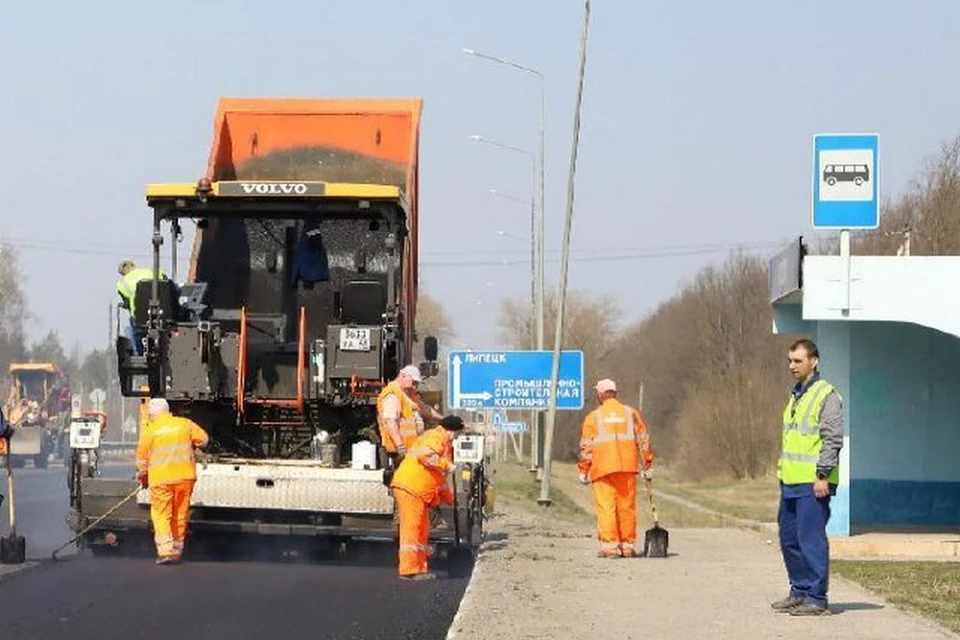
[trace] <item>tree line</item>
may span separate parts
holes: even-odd
[[[114,354],[106,349],[96,349],[85,351],[77,344],[69,348],[65,346],[56,330],[51,330],[33,341],[27,338],[29,324],[35,320],[29,310],[16,248],[0,238],[0,380],[4,383],[1,388],[4,395],[9,387],[8,372],[10,363],[29,362],[52,362],[70,379],[71,388],[91,390],[95,388],[106,388],[114,376]]]
[[[779,449],[780,417],[791,380],[785,364],[786,349],[794,337],[773,335],[766,257],[733,251],[724,261],[705,267],[673,296],[641,320],[624,325],[616,299],[583,291],[568,291],[562,348],[585,351],[585,387],[606,376],[617,381],[623,401],[636,405],[643,385],[643,408],[655,450],[660,458],[688,479],[762,477],[774,471]],[[946,143],[924,163],[903,193],[882,202],[879,229],[852,233],[852,251],[861,255],[951,255],[960,253],[960,135]],[[504,300],[499,320],[502,340],[508,348],[523,348],[530,343],[530,304],[523,300]],[[583,413],[562,411],[557,414],[554,457],[558,459],[575,459]],[[824,236],[809,244],[811,253],[837,253],[839,244],[835,236]],[[545,297],[546,335],[553,337],[557,296],[555,290]],[[584,406],[593,406],[590,396]]]

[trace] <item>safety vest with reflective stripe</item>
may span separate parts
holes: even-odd
[[[413,402],[395,381],[384,386],[377,400],[377,417],[381,441],[384,447],[389,452],[394,454],[397,450],[393,440],[388,431],[383,416],[383,402],[387,396],[393,394],[399,399],[401,408],[399,423],[400,435],[405,448],[409,451],[417,437],[422,433],[422,429],[418,429],[418,425],[416,417],[416,407]]]
[[[827,395],[836,390],[830,384],[822,380],[816,380],[798,400],[792,393],[784,410],[783,419],[781,455],[778,464],[778,477],[785,485],[810,484],[816,482],[816,469],[822,446],[822,440],[820,434],[820,413]],[[832,469],[827,481],[834,484],[839,484],[839,464]]]
[[[135,296],[137,284],[141,281],[153,278],[153,269],[144,267],[140,267],[132,270],[117,281],[117,291],[127,303],[130,315],[133,317],[135,313]],[[160,269],[159,274],[159,279],[166,279],[165,273]]]
[[[453,466],[452,445],[446,431],[441,425],[427,431],[416,439],[396,471],[391,482],[391,487],[402,489],[422,499],[430,506],[435,506],[441,502],[452,503],[452,494],[446,482],[446,474]]]
[[[639,469],[639,454],[643,452],[645,467],[651,467],[653,463],[653,456],[649,446],[646,428],[642,418],[636,410],[612,398],[607,400],[586,418],[581,429],[580,454],[578,464],[579,472],[588,474],[589,479],[593,481],[613,473],[637,473]]]
[[[209,439],[207,433],[192,420],[167,413],[152,419],[142,431],[138,444],[136,462],[138,476],[147,475],[149,486],[167,484],[196,479],[196,468],[194,447],[204,447]]]

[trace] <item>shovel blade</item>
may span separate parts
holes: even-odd
[[[667,530],[656,525],[645,532],[644,547],[643,557],[662,558],[667,558],[669,538],[669,534]]]
[[[25,538],[21,536],[9,536],[0,539],[0,564],[23,564],[26,560],[26,553]]]

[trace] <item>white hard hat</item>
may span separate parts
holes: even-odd
[[[595,388],[598,393],[603,393],[609,391],[617,391],[617,387],[615,382],[610,379],[602,379],[596,384]]]
[[[168,403],[164,398],[151,398],[148,403],[147,409],[149,418],[153,418],[163,413],[166,413],[170,411]]]
[[[400,370],[399,373],[409,376],[413,380],[418,383],[422,382],[422,375],[418,367],[414,365],[407,365]]]

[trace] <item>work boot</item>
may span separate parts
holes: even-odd
[[[160,556],[155,562],[155,564],[160,565],[166,565],[173,564],[174,560],[172,556]]]
[[[597,551],[597,557],[603,559],[614,559],[622,557],[619,552],[608,553],[601,551]]]
[[[786,598],[772,603],[771,606],[775,611],[782,612],[787,612],[803,604],[803,598],[799,596],[787,596]]]
[[[438,577],[433,573],[417,573],[419,574],[405,575],[401,575],[401,579],[412,581],[423,581],[434,580]]]
[[[829,608],[825,606],[811,602],[805,602],[788,610],[790,615],[797,616],[813,616],[830,615]]]

